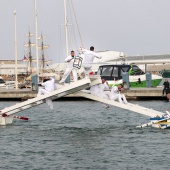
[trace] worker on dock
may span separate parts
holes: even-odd
[[[90,88],[90,93],[93,95],[97,96],[99,92],[99,86],[97,85],[95,85]]]
[[[73,51],[71,51],[71,55],[66,58],[65,61],[65,62],[69,63],[67,64],[67,68],[60,82],[58,83],[64,83],[66,79],[70,74],[72,72],[74,80],[74,82],[77,81],[77,69],[73,67],[73,65],[75,57],[75,52]]]
[[[168,79],[165,79],[164,84],[163,82],[164,87],[162,93],[162,98],[164,95],[165,92],[166,94],[166,90],[169,89],[169,84]]]
[[[93,62],[94,58],[98,58],[100,59],[103,57],[99,56],[95,51],[94,53],[94,47],[92,46],[91,45],[90,50],[80,48],[80,49],[77,50],[81,52],[82,52],[82,59],[83,57],[82,65],[84,68],[86,76],[87,75],[88,75],[91,69]]]
[[[121,103],[123,103],[127,104],[127,101],[125,95],[120,93],[123,89],[123,85],[119,84],[121,85],[115,86],[113,86],[110,93],[109,98],[110,96],[110,100],[117,100]]]
[[[55,82],[54,84],[55,81],[53,77],[45,77],[45,78],[41,84],[42,88],[38,90],[40,91],[38,92],[37,96],[38,96],[46,94],[51,92],[55,90],[56,86],[55,88]],[[46,101],[47,105],[52,109],[53,109],[53,104],[51,98],[47,98]]]
[[[109,86],[108,81],[107,83],[105,79],[102,79],[102,84],[97,85],[93,86],[90,88],[91,94],[102,98],[109,99],[109,95],[107,95],[111,92],[110,91],[108,92],[104,91],[109,89]]]
[[[91,94],[105,99],[109,99],[109,97],[110,91],[106,91],[104,90],[109,90],[109,86],[108,81],[107,83],[105,79],[102,79],[102,84],[96,85],[91,87],[90,90]],[[107,109],[109,108],[109,105],[107,104],[102,105]]]
[[[109,99],[109,96],[108,96],[110,92],[111,91],[106,91],[104,90],[109,90],[109,86],[108,82],[104,79],[102,79],[102,84],[97,85],[99,86],[99,91],[98,96],[102,97],[106,99]]]
[[[170,102],[170,89],[169,87],[166,91],[166,95],[169,102]]]

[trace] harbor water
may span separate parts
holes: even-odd
[[[170,130],[155,129],[150,127],[142,129],[135,128],[138,125],[149,122],[149,118],[139,114],[111,106],[107,110],[102,103],[91,101],[54,101],[54,110],[50,110],[46,104],[41,105],[19,113],[17,115],[29,117],[29,121],[25,122],[21,120],[14,120],[13,125],[3,126],[0,127],[0,169],[5,170],[71,170],[73,169],[82,170],[158,170],[169,169],[170,165]],[[164,112],[170,108],[170,103],[165,101],[157,100],[151,100],[147,101],[130,101],[133,103]],[[14,104],[18,102],[8,102],[0,101],[0,109]]]

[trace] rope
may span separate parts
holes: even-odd
[[[71,4],[73,9],[74,16],[75,18],[78,31],[80,38],[82,47],[84,48],[84,47],[81,34],[80,31],[78,24],[77,19],[74,8],[72,0],[71,0]]]
[[[70,34],[67,34],[71,36],[69,38],[70,40],[69,45],[71,50],[72,48],[73,50],[73,43],[71,35],[71,30],[72,29],[68,28],[68,33]]]
[[[61,50],[59,49],[59,56],[60,56],[61,53],[61,56],[64,56],[64,52],[63,51],[64,50],[62,44],[63,43],[62,40],[64,40],[62,39],[62,34],[61,34],[61,27],[59,27],[59,38],[61,43],[60,42],[58,47],[61,45]],[[61,61],[61,58],[59,57],[59,61]],[[62,59],[62,62],[63,62],[63,59]],[[60,52],[62,52],[60,53]]]
[[[74,29],[74,25],[73,25],[74,22],[73,23],[72,12],[71,12],[71,7],[70,7],[71,5],[70,5],[70,2],[68,1],[68,7],[69,7],[70,17],[71,18],[72,27],[70,28],[70,37],[71,37],[71,30],[72,30],[73,35],[72,38],[74,38],[74,41],[75,41],[75,48],[79,47],[77,46],[77,40],[76,40],[76,36],[75,36],[75,29]],[[72,49],[73,49],[73,46],[72,46]],[[73,40],[72,40],[73,43]],[[72,28],[72,29],[71,29]]]

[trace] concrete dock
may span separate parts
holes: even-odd
[[[126,97],[162,97],[162,90],[164,89],[160,88],[130,88],[129,90],[125,90],[124,89],[123,94],[125,94]]]
[[[14,89],[2,89],[4,90],[0,90],[0,98],[1,100],[5,99],[3,100],[7,99],[5,100],[10,99],[8,100],[12,99],[21,100],[25,100],[27,99],[36,97],[37,93],[38,92],[33,91],[30,89],[16,89],[18,90]]]
[[[128,98],[148,98],[157,98],[162,97],[162,88],[131,88],[128,90],[124,90],[123,93]],[[37,93],[36,91],[32,91],[31,89],[17,89],[19,90],[11,89],[3,89],[5,90],[0,90],[0,99],[3,100],[15,100],[13,99],[20,100],[25,100],[27,99],[36,97]],[[70,98],[73,97],[80,97],[74,94],[72,94],[68,96],[65,96]]]
[[[123,94],[127,97],[125,98],[132,99],[138,99],[136,98],[140,99],[142,98],[155,99],[159,99],[161,98],[162,100],[162,92],[162,88],[130,88],[129,90],[125,90],[121,93]],[[76,94],[72,94],[66,97],[80,97],[76,95]],[[166,98],[166,96],[163,97],[164,98]]]

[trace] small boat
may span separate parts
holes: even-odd
[[[122,74],[123,72],[127,72],[129,73],[129,77],[130,87],[146,87],[146,74],[136,65],[125,65],[121,64],[119,65],[103,65],[99,66],[99,68],[97,73],[99,76],[100,74],[102,79],[106,79],[111,86],[115,84],[121,84],[122,82]],[[162,77],[158,75],[152,74],[152,87],[157,87],[160,83],[162,79]]]
[[[0,77],[0,89],[11,89],[15,88],[15,81],[4,81],[2,77]]]
[[[161,71],[160,74],[160,76],[161,74],[163,78],[170,78],[170,70],[165,70],[165,69]]]

